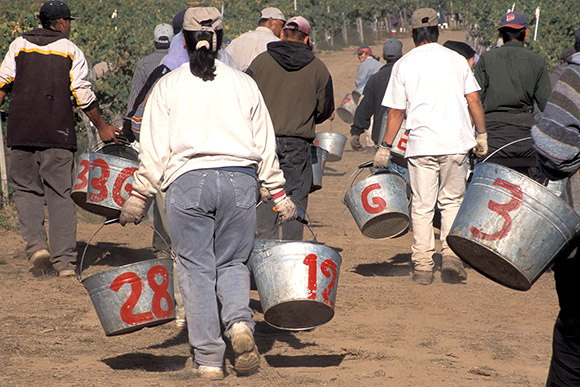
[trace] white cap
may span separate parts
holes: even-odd
[[[170,43],[174,35],[173,31],[173,27],[171,25],[163,23],[164,24],[159,24],[155,27],[154,32],[154,38],[155,42],[160,43]]]

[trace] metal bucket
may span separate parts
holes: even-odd
[[[313,192],[322,188],[322,182],[323,172],[328,155],[328,151],[317,146],[311,144],[312,162],[312,182],[310,192]]]
[[[407,168],[407,162],[405,158],[405,154],[407,146],[409,132],[406,128],[406,120],[403,121],[393,141],[392,146],[391,152],[392,160],[397,164],[403,167]],[[387,122],[387,118],[388,114],[386,112],[382,120],[380,133],[379,135],[379,139],[381,142],[383,138],[386,131]]]
[[[270,247],[265,247],[257,254],[251,257],[248,263],[250,269],[254,275],[264,314],[265,321],[276,328],[290,330],[300,330],[309,329],[326,323],[333,318],[341,258],[337,252],[330,248],[317,243],[307,242],[294,242],[288,241],[284,243],[275,243]]]
[[[82,255],[78,277],[79,281],[83,284],[89,295],[106,335],[111,336],[129,333],[139,330],[145,327],[152,327],[166,323],[175,319],[174,285],[173,274],[173,262],[171,258],[153,259],[129,264],[81,279],[85,254],[91,241],[104,225],[112,223],[119,219],[105,222],[95,233],[87,243]]]
[[[345,147],[347,137],[341,134],[336,133],[332,132],[324,132],[320,133],[317,133],[315,139],[314,144],[319,147],[329,152],[326,161],[333,162],[341,160]]]
[[[88,174],[88,185],[87,204],[92,205],[91,212],[110,218],[119,216],[121,208],[131,192],[134,179],[133,174],[139,167],[137,151],[132,148],[122,145],[114,144],[111,148],[111,144],[104,147],[99,151],[90,153],[90,166]]]
[[[88,174],[90,167],[90,153],[82,153],[79,157],[77,161],[76,174],[71,193],[71,197],[75,204],[87,211],[94,212],[94,206],[88,203],[87,202]]]
[[[396,237],[407,230],[410,222],[409,205],[409,192],[406,181],[399,173],[387,170],[381,170],[371,174],[365,179],[354,184],[355,177],[352,181],[351,186],[343,197],[343,202],[350,211],[363,235],[372,239],[382,239]]]
[[[358,105],[363,94],[364,89],[368,80],[368,77],[367,80],[366,80],[357,87],[352,93],[352,97],[355,103]]]
[[[353,99],[352,94],[348,93],[343,99],[336,111],[339,117],[345,122],[349,124],[352,124],[354,120],[354,116],[357,106]]]
[[[528,290],[558,254],[580,231],[580,217],[569,205],[543,186],[529,178],[508,168],[492,163],[481,163],[476,166],[472,180],[467,190],[465,197],[447,238],[448,245],[458,256],[483,275],[507,287],[518,290]]]

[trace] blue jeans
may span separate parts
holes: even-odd
[[[234,322],[244,321],[253,329],[252,313],[249,306],[250,286],[249,271],[245,264],[253,247],[256,218],[256,179],[246,173],[205,169],[187,172],[176,179],[168,188],[166,198],[166,207],[170,236],[178,261],[177,268],[186,315],[190,343],[194,349],[196,364],[217,367],[222,367],[225,350],[225,344],[221,336],[220,315],[227,337]],[[221,314],[217,302],[221,305]]]

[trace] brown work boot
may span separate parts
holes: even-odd
[[[29,270],[35,277],[37,277],[48,273],[50,268],[50,252],[46,249],[41,249],[33,253],[29,259],[30,264],[31,266]]]
[[[259,367],[260,359],[257,347],[254,340],[253,333],[248,325],[244,322],[237,322],[233,324],[231,331],[231,343],[236,356],[234,367],[238,375],[248,375],[256,371]]]
[[[451,255],[447,255],[442,257],[441,275],[442,281],[449,283],[459,283],[467,279],[467,275],[466,271],[463,266],[462,262],[456,257]]]
[[[433,272],[431,271],[413,270],[412,280],[415,282],[422,285],[430,285],[433,281]]]

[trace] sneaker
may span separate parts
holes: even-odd
[[[40,249],[31,255],[29,259],[31,266],[29,270],[34,276],[39,276],[48,273],[50,256],[50,252],[46,249]]]
[[[64,269],[66,270],[59,271],[58,274],[59,277],[69,277],[76,276],[76,271],[73,269]]]
[[[238,375],[247,375],[256,371],[259,367],[260,359],[258,350],[253,337],[253,332],[245,322],[237,322],[233,324],[231,331],[231,340],[233,349],[236,355],[234,367]]]
[[[412,280],[417,283],[423,285],[430,285],[433,281],[433,273],[432,271],[428,271],[414,270],[412,277]]]
[[[223,371],[221,367],[198,365],[196,363],[196,368],[195,372],[200,378],[212,380],[224,380],[224,375]]]
[[[467,279],[467,275],[466,271],[463,266],[462,262],[457,258],[453,256],[444,256],[442,259],[441,274],[443,282],[454,283],[458,283]]]

